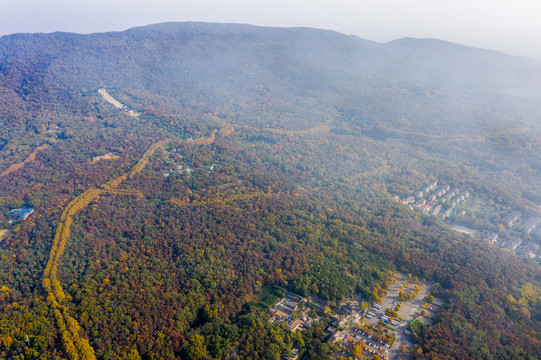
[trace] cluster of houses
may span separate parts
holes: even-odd
[[[539,245],[530,242],[525,245],[520,247],[516,252],[517,254],[527,258],[534,258],[539,257],[540,253],[541,253]]]
[[[525,243],[521,237],[515,235],[505,239],[498,241],[499,235],[493,232],[485,232],[482,237],[485,240],[491,244],[496,245],[509,250],[519,255],[529,258],[534,258],[539,257],[541,253],[539,245],[531,242]],[[514,210],[503,218],[503,224],[509,229],[515,227],[522,230],[523,233],[529,234],[536,229],[538,234],[541,234],[541,228],[539,225],[541,222],[541,218],[537,216],[531,216],[520,222],[523,214],[520,211]]]
[[[339,341],[348,348],[351,348],[353,343],[347,340],[352,339],[360,340],[362,336],[366,336],[366,347],[364,351],[374,354],[379,354],[381,359],[386,359],[389,352],[390,344],[386,344],[380,339],[381,334],[377,335],[372,324],[370,326],[374,331],[373,335],[365,334],[358,330],[354,330],[347,324],[349,319],[353,318],[360,319],[364,316],[369,319],[376,315],[370,311],[379,311],[381,305],[375,302],[372,309],[361,310],[358,301],[349,301],[342,305],[329,307],[328,302],[316,296],[304,297],[288,292],[286,296],[276,303],[269,311],[271,316],[269,320],[271,323],[278,324],[281,322],[286,322],[286,330],[292,332],[305,330],[312,326],[314,322],[322,319],[319,316],[313,317],[314,313],[311,308],[315,309],[321,313],[327,312],[331,309],[330,324],[324,332],[328,335],[325,342],[334,343]],[[395,319],[391,319],[384,313],[381,317],[381,322],[398,326],[399,322]],[[299,356],[299,350],[294,348],[290,357],[281,357],[286,360],[296,360]],[[383,327],[379,327],[378,331],[383,331]],[[342,351],[343,355],[348,351]]]
[[[288,292],[285,297],[280,300],[273,306],[269,310],[270,317],[269,322],[278,325],[284,321],[286,325],[285,330],[292,332],[305,330],[313,326],[314,322],[321,320],[321,317],[317,313],[323,314],[331,310],[334,314],[330,316],[331,323],[325,331],[327,335],[326,342],[332,342],[336,341],[339,334],[338,328],[342,317],[352,315],[356,315],[360,316],[361,312],[358,301],[350,301],[342,305],[330,307],[327,301],[314,295],[307,297],[303,297],[294,293]],[[293,348],[291,356],[281,358],[289,360],[296,360],[299,356],[299,349]]]
[[[444,219],[449,218],[458,204],[471,196],[468,191],[463,192],[459,189],[453,189],[448,185],[438,187],[438,182],[432,182],[423,189],[419,191],[413,196],[409,196],[403,199],[398,196],[393,197],[395,200],[404,204],[409,205],[411,209],[418,208],[422,213],[435,216],[440,216]]]
[[[289,292],[288,292],[285,297],[276,303],[269,311],[271,317],[268,321],[274,324],[278,324],[283,321],[287,322],[286,329],[291,332],[308,329],[313,326],[314,319],[311,316],[312,309],[304,305],[308,303],[307,299],[299,295]]]
[[[309,304],[323,314],[327,305],[326,301],[315,296],[306,298],[296,294],[288,292],[285,297],[280,300],[273,306],[269,310],[270,317],[269,322],[275,324],[286,323],[286,330],[292,332],[305,330],[313,326],[314,321],[318,321],[322,318],[316,314],[314,319],[312,308],[307,306]],[[289,357],[283,356],[280,359],[287,360],[296,360],[300,357],[300,352],[298,348],[293,348]],[[328,333],[329,337],[328,339],[332,338],[332,333]]]
[[[339,344],[342,349],[335,355],[335,359],[344,358],[352,358],[354,353],[358,354],[361,345],[363,357],[377,356],[381,359],[394,359],[404,355],[399,348],[401,344],[409,345],[411,341],[401,335],[406,326],[403,322],[420,315],[425,319],[433,318],[435,311],[425,317],[424,311],[416,312],[424,308],[432,310],[428,305],[437,303],[430,299],[431,304],[425,302],[415,305],[400,307],[400,291],[407,285],[406,274],[396,273],[400,282],[395,281],[391,283],[387,293],[377,302],[366,302],[361,299],[350,299],[336,306],[329,302],[314,295],[305,297],[289,292],[269,309],[270,318],[269,322],[276,324],[291,332],[300,331],[313,327],[315,322],[319,321],[322,317],[317,314],[328,314],[330,322],[324,332],[326,336],[325,342]],[[302,354],[299,349],[293,348],[290,356],[281,356],[281,360],[297,360]],[[420,286],[427,291],[422,294],[428,294],[428,287]],[[393,312],[398,313],[402,310],[402,315],[398,315]],[[438,300],[437,304],[444,303]]]
[[[286,320],[288,324],[286,329],[292,332],[301,329],[306,329],[312,326],[314,321],[318,321],[321,317],[312,318],[311,313],[311,307],[315,308],[320,313],[325,313],[330,309],[335,315],[331,316],[331,324],[337,324],[339,320],[339,316],[346,316],[361,313],[358,301],[350,301],[342,305],[331,306],[329,309],[327,301],[314,295],[310,296],[306,298],[288,291],[285,297],[276,303],[269,311],[271,317],[269,322],[276,324]]]
[[[519,255],[529,258],[535,258],[541,255],[540,246],[532,242],[526,242],[515,232],[510,236],[502,239],[497,232],[490,231],[486,231],[481,234],[480,238],[491,244],[511,251]],[[502,219],[502,223],[509,229],[515,228],[524,230],[522,232],[528,234],[537,229],[538,234],[541,234],[541,227],[538,227],[541,221],[541,217],[532,216],[520,223],[519,219],[523,216],[521,212],[514,210],[507,215]],[[480,232],[480,231],[456,224],[451,227],[457,231],[476,237]]]
[[[527,258],[535,258],[541,256],[541,251],[539,245],[532,242],[526,242],[519,236],[517,232],[510,236],[502,239],[497,232],[490,231],[486,231],[481,234],[480,238],[491,244],[511,251]],[[515,227],[521,229],[527,234],[528,234],[537,229],[538,234],[541,234],[541,227],[538,227],[541,221],[541,217],[532,216],[520,223],[519,221],[522,216],[521,212],[514,210],[507,215],[502,219],[502,223],[509,229]],[[478,230],[472,229],[459,225],[451,225],[454,230],[474,236],[478,236],[479,232]]]
[[[498,245],[498,243],[497,241],[499,236],[497,233],[493,232],[486,232],[482,235],[482,239],[486,240],[489,243],[493,245]]]
[[[523,221],[522,227],[528,234],[535,230],[541,221],[541,218],[539,217],[532,216],[524,222]]]
[[[503,240],[499,246],[503,248],[507,249],[517,254],[527,258],[534,258],[539,257],[540,253],[540,248],[537,244],[530,242],[524,244],[523,240],[520,238],[515,236],[508,239]]]
[[[520,212],[515,210],[508,214],[503,220],[504,224],[508,227],[512,227],[518,220],[522,215]]]
[[[525,217],[519,210],[513,210],[502,219],[502,223],[508,229],[513,229],[512,233],[506,239],[501,239],[497,233],[490,231],[481,231],[477,229],[472,229],[462,225],[452,224],[452,228],[456,231],[476,237],[481,233],[481,238],[485,240],[489,243],[509,250],[523,256],[530,258],[540,257],[541,250],[538,244],[526,241],[521,238],[524,234],[528,235],[537,229],[537,233],[541,234],[541,217],[535,216]],[[452,189],[449,185],[438,186],[438,182],[433,182],[411,195],[401,199],[399,196],[393,196],[395,200],[408,206],[412,209],[417,209],[425,214],[433,216],[439,216],[444,220],[466,215],[466,211],[456,208],[463,201],[471,197],[471,194],[467,191],[462,191],[457,188]]]
[[[162,172],[165,177],[169,176],[173,174],[184,174],[182,173],[190,174],[193,170],[190,165],[183,162],[182,161],[183,156],[179,152],[178,154],[178,149],[174,148],[168,157],[172,164],[166,164],[171,166]],[[215,165],[212,165],[211,170],[213,169]]]

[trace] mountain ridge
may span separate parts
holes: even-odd
[[[287,27],[256,25],[248,23],[205,22],[201,21],[165,21],[167,22],[154,23],[143,25],[134,26],[123,30],[108,31],[100,32],[82,33],[66,31],[40,32],[22,32],[7,34],[0,36],[0,40],[4,38],[31,35],[67,35],[90,36],[109,34],[114,34],[131,33],[152,30],[156,31],[166,29],[166,31],[160,31],[163,33],[170,33],[174,30],[178,31],[190,29],[199,31],[204,28],[209,29],[209,26],[218,27],[229,31],[237,29],[249,29],[284,30],[301,30],[326,32],[360,40],[364,42],[382,45],[405,43],[417,43],[419,46],[427,43],[456,46],[495,53],[499,53],[511,57],[528,59],[537,62],[541,62],[541,60],[524,56],[509,54],[504,51],[481,47],[474,46],[437,38],[429,37],[415,37],[407,36],[387,41],[382,42],[366,39],[354,34],[346,34],[336,30],[304,26],[291,26]]]
[[[390,81],[420,82],[420,85],[478,87],[482,90],[492,92],[499,87],[515,88],[528,84],[527,92],[534,93],[541,88],[537,79],[541,78],[541,62],[483,49],[469,47],[440,40],[404,38],[383,44],[365,40],[353,35],[345,35],[334,31],[309,28],[280,28],[238,24],[187,22],[169,22],[133,28],[118,32],[96,33],[87,35],[71,33],[25,34],[6,35],[0,38],[0,52],[4,59],[0,64],[4,70],[11,59],[23,58],[34,59],[41,57],[41,63],[46,62],[49,56],[53,63],[60,63],[63,57],[75,56],[79,58],[67,60],[82,67],[97,60],[104,63],[117,57],[129,67],[134,67],[135,63],[129,63],[129,57],[140,58],[139,66],[156,62],[171,61],[167,64],[172,70],[186,60],[186,56],[205,62],[222,59],[222,73],[229,71],[236,73],[246,72],[252,76],[261,71],[277,72],[282,77],[295,73],[307,78],[307,70],[314,72],[314,76],[324,80],[323,86],[335,86],[332,78],[337,76],[350,83],[345,86],[339,86],[340,91],[357,91],[350,81],[363,81],[368,75]],[[187,65],[180,71],[190,71],[190,67],[207,72],[194,60],[193,64]],[[223,83],[226,79],[216,72],[214,80]],[[94,71],[93,78],[101,76],[88,66],[83,72]],[[73,77],[67,81],[66,86],[81,79]],[[95,87],[101,84],[86,82],[84,87]],[[110,67],[118,67],[116,61],[110,61]],[[442,48],[446,51],[444,57],[440,53]],[[74,48],[76,42],[83,45]],[[187,72],[183,78],[190,78]]]

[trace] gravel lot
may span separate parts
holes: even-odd
[[[394,309],[400,301],[399,294],[405,281],[411,282],[403,290],[406,294],[414,290],[415,285],[421,285],[420,293],[411,301],[403,301],[398,315],[403,319],[398,327],[390,326],[396,330],[396,339],[389,352],[388,359],[406,359],[411,357],[400,350],[401,345],[405,345],[409,350],[413,346],[413,342],[411,338],[403,333],[409,322],[415,318],[430,325],[435,313],[426,308],[426,303],[423,299],[430,294],[430,290],[433,286],[432,282],[423,283],[422,279],[416,284],[409,280],[406,274],[396,273],[395,276],[396,282],[389,285],[388,291],[388,295],[382,298],[382,302],[380,310],[373,309],[369,310],[377,315],[371,319],[365,319],[365,321],[371,324],[376,324],[380,322],[381,316],[385,314],[385,309],[388,308]],[[427,310],[426,316],[421,316],[421,310]],[[431,304],[432,309],[437,311],[437,306]]]

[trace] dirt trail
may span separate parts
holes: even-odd
[[[23,161],[19,163],[11,165],[11,166],[1,173],[0,172],[0,177],[3,177],[22,168],[28,163],[34,161],[38,152],[48,149],[50,147],[49,144],[44,144],[40,146],[39,146]]]

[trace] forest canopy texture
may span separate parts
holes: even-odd
[[[311,359],[332,359],[339,347],[326,342],[326,316],[306,331],[292,333],[268,322],[267,309],[287,291],[320,297],[335,304],[355,295],[371,302],[392,272],[401,271],[436,283],[434,295],[445,300],[432,325],[416,330],[416,359],[536,359],[541,352],[540,264],[483,241],[454,231],[441,218],[424,215],[392,199],[437,181],[465,189],[485,203],[541,215],[541,62],[434,40],[400,39],[383,45],[330,31],[304,28],[268,28],[245,25],[196,23],[163,23],[119,32],[82,35],[67,33],[9,35],[0,38],[0,326],[0,358],[15,359],[278,359],[295,348]],[[35,210],[26,220],[10,223],[8,211],[26,206]],[[98,89],[104,89],[125,108],[120,109],[105,100]]]

